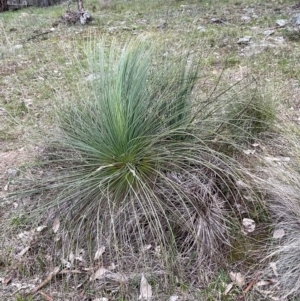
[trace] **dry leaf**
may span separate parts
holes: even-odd
[[[144,274],[142,274],[140,286],[140,293],[139,300],[144,300],[149,301],[151,299],[152,295],[152,288],[150,284],[149,284],[144,276]]]
[[[28,246],[32,242],[34,238],[34,234],[35,230],[34,229],[29,231],[25,231],[21,233],[20,233],[17,235],[20,240],[21,240],[24,245]]]
[[[63,266],[67,268],[67,269],[71,267],[71,263],[68,261],[62,258],[61,257],[61,262]]]
[[[155,255],[158,257],[162,256],[161,255],[161,247],[160,246],[156,246],[155,249]]]
[[[85,250],[84,249],[80,249],[76,251],[76,255],[74,259],[78,261],[83,262],[85,261],[83,257],[85,253]]]
[[[255,221],[251,219],[245,218],[244,218],[242,222],[243,228],[242,230],[243,234],[247,234],[253,232],[255,229]]]
[[[52,228],[54,233],[57,233],[59,229],[60,225],[60,220],[57,218],[56,218],[53,223],[53,224]]]
[[[147,245],[142,248],[142,252],[145,252],[151,249],[152,245],[150,244],[148,245]]]
[[[264,157],[264,159],[268,162],[288,162],[290,161],[290,157]]]
[[[74,264],[75,256],[73,252],[71,251],[69,255],[69,260],[72,266]]]
[[[170,296],[169,301],[175,301],[179,300],[179,296],[173,295],[175,296]]]
[[[21,250],[16,256],[16,258],[19,259],[30,249],[30,246],[25,247],[23,250]]]
[[[248,186],[246,183],[240,180],[238,180],[234,183],[240,188],[247,188]]]
[[[116,269],[116,265],[113,263],[112,262],[108,268],[110,271]]]
[[[270,285],[270,281],[266,280],[262,280],[258,282],[254,285],[257,287],[268,285]]]
[[[101,267],[95,272],[96,273],[91,276],[90,281],[93,281],[97,279],[103,279],[105,277],[105,273],[106,274],[110,271],[104,268],[105,267]]]
[[[270,262],[269,264],[272,269],[274,274],[275,274],[276,277],[278,277],[277,267],[275,262]]]
[[[249,150],[243,150],[243,152],[247,155],[251,155],[255,154],[256,151],[254,150],[247,149]]]
[[[106,277],[107,278],[114,281],[122,283],[126,282],[130,279],[125,275],[120,273],[114,273],[110,272],[105,275]]]
[[[4,191],[8,191],[9,189],[9,181],[4,187],[3,189]]]
[[[48,227],[44,225],[37,227],[36,230],[37,232],[41,232],[42,231],[46,228]]]
[[[285,233],[284,229],[278,229],[274,231],[273,236],[274,239],[278,239],[282,238],[285,234]]]
[[[94,261],[98,260],[102,255],[105,251],[105,246],[101,246],[96,252],[94,257]]]
[[[13,277],[9,275],[8,277],[4,278],[3,282],[1,282],[5,285],[6,285],[10,284],[13,278],[11,278]]]
[[[227,285],[223,294],[226,296],[230,291],[232,288],[234,284],[234,282],[232,282]]]
[[[100,298],[99,298],[92,300],[95,301],[108,301],[108,299],[104,297]]]
[[[230,272],[230,277],[233,282],[238,286],[241,288],[245,285],[245,278],[240,272],[234,273],[236,272]]]
[[[83,255],[78,255],[80,256],[76,256],[75,259],[76,260],[82,262],[84,262],[85,261],[82,256]]]

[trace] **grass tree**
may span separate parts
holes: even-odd
[[[99,246],[105,246],[109,256],[104,261],[108,264],[115,260],[119,261],[119,268],[156,266],[161,269],[171,268],[176,276],[182,272],[192,275],[204,264],[220,263],[224,257],[226,247],[230,245],[231,232],[248,212],[243,196],[254,197],[248,185],[240,185],[244,181],[240,164],[220,151],[219,138],[227,129],[228,123],[224,121],[224,112],[220,109],[226,105],[223,99],[211,97],[202,101],[196,98],[201,68],[199,59],[189,54],[182,54],[177,57],[157,55],[159,51],[145,42],[135,41],[119,47],[115,42],[108,48],[102,43],[90,43],[87,52],[87,65],[91,76],[85,86],[81,88],[77,99],[65,100],[57,106],[59,136],[54,144],[55,154],[51,158],[51,166],[58,166],[55,176],[44,180],[43,187],[56,193],[56,197],[41,208],[48,208],[63,220],[72,240],[77,246],[86,247],[87,241],[93,242],[89,245],[94,252]]]

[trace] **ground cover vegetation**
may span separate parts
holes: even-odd
[[[296,23],[297,7],[293,1],[207,1],[115,1],[85,2],[85,8],[92,13],[93,21],[86,26],[58,23],[69,3],[45,9],[31,8],[0,13],[0,84],[0,159],[1,182],[0,271],[1,296],[7,300],[282,300],[298,300],[300,292],[297,254],[299,247],[299,136],[298,29]]]

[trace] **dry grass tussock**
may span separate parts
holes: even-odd
[[[300,264],[299,260],[300,240],[299,234],[300,226],[300,211],[299,194],[300,190],[299,183],[300,183],[298,158],[299,152],[299,133],[293,122],[286,121],[286,125],[289,125],[289,131],[285,131],[287,139],[289,140],[288,145],[289,151],[292,156],[292,162],[288,163],[267,164],[264,169],[267,179],[266,186],[271,191],[270,198],[267,203],[274,228],[274,233],[273,237],[277,240],[269,251],[269,256],[266,258],[267,262],[271,262],[270,267],[266,269],[266,275],[277,278],[277,280],[273,287],[275,294],[283,300],[297,300],[300,296],[300,285],[299,280]],[[281,147],[286,149],[286,146]]]

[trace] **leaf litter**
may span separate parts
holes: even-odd
[[[152,288],[150,284],[148,282],[143,273],[141,277],[140,287],[140,291],[139,300],[150,301],[152,296]]]

